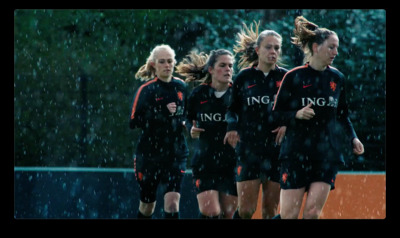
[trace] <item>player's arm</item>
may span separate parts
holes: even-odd
[[[242,85],[243,80],[241,78],[239,74],[232,85],[232,94],[231,101],[226,114],[227,127],[227,131],[223,141],[224,144],[229,143],[234,149],[240,140],[240,137],[238,133],[238,116],[241,112],[241,106],[242,108],[240,97],[240,90],[243,88]]]
[[[278,124],[285,125],[289,125],[290,122],[296,118],[296,116],[297,110],[291,108],[290,102],[294,99],[292,99],[292,94],[291,92],[296,89],[292,86],[293,84],[293,74],[287,73],[282,80],[281,86],[280,87],[275,98],[275,100],[273,108],[273,112],[274,118],[278,123]]]
[[[187,130],[189,134],[193,125],[193,121],[196,120],[197,120],[197,113],[195,104],[196,100],[196,96],[195,91],[192,91],[192,92],[187,99],[186,110],[186,117],[185,124],[186,130]]]
[[[168,109],[165,105],[163,106],[154,104],[155,99],[151,97],[153,94],[150,88],[145,85],[142,85],[135,94],[133,102],[131,109],[130,124],[130,129],[138,128],[142,128],[157,127],[158,125],[163,126],[167,122],[169,113]]]
[[[139,128],[143,127],[145,122],[144,117],[144,107],[146,99],[145,92],[143,92],[143,87],[140,87],[135,93],[133,100],[132,106],[131,107],[130,122],[129,124],[131,129]]]
[[[238,116],[240,113],[242,105],[241,104],[240,96],[241,92],[240,91],[242,88],[242,84],[243,80],[241,78],[239,74],[232,86],[232,94],[230,104],[227,111],[226,115],[227,127],[227,131],[237,131],[238,129]]]
[[[341,92],[339,98],[337,112],[337,116],[338,120],[342,125],[344,129],[345,133],[346,136],[351,143],[351,145],[353,149],[353,153],[360,155],[364,153],[364,147],[360,140],[359,139],[355,131],[349,116],[349,112],[348,105],[346,97],[346,89],[344,81],[344,79],[341,88]]]

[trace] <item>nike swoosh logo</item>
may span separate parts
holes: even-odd
[[[156,98],[156,102],[157,101],[163,100],[163,97],[159,98]]]
[[[313,85],[311,84],[309,85],[303,85],[303,88],[307,88]]]
[[[246,88],[251,88],[257,85],[255,84],[251,85],[250,85]]]
[[[200,101],[200,104],[203,104],[209,102],[207,100],[205,101]]]

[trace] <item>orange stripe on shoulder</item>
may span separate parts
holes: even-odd
[[[172,77],[183,82],[184,83],[186,82],[182,79],[177,77]]]
[[[308,68],[309,67],[308,64],[304,64],[306,65],[298,66],[288,71],[285,75],[290,72],[300,69],[304,68]]]
[[[256,66],[247,66],[247,67],[240,69],[239,72],[244,71],[242,70],[246,70],[252,68],[256,68]]]
[[[292,72],[296,70],[304,68],[308,68],[308,64],[304,64],[306,65],[299,66],[292,69],[285,73],[284,77],[282,79],[280,86],[278,90],[274,101],[274,105],[272,110],[275,110],[275,107],[277,100],[279,94],[285,79],[288,73]]]
[[[133,105],[131,113],[131,119],[134,119],[134,116],[136,109],[139,97],[140,94],[144,87],[148,86],[148,85],[153,83],[157,81],[157,77],[155,78],[154,79],[147,82],[140,86],[137,93],[136,94]]]

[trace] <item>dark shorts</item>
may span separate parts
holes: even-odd
[[[259,148],[256,150],[249,147],[244,148],[244,145],[240,145],[241,147],[238,151],[238,158],[236,172],[236,181],[240,182],[248,180],[261,179],[262,183],[268,180],[276,182],[279,182],[280,175],[279,173],[280,171],[279,166],[280,164],[278,160],[279,152],[280,147],[271,146],[261,149]]]
[[[204,176],[206,175],[198,176],[193,176],[193,181],[197,194],[209,190],[215,190],[219,192],[229,194],[235,196],[237,196],[237,189],[236,185],[235,174],[233,173],[229,175],[210,175]]]
[[[149,203],[156,201],[157,190],[159,185],[161,186],[161,190],[164,194],[168,192],[176,192],[180,193],[182,183],[186,168],[186,161],[182,162],[161,163],[153,162],[154,161],[148,162],[142,159],[135,159],[135,177],[138,182],[140,190],[140,199],[142,202]]]
[[[326,161],[319,161],[305,160],[301,161],[297,160],[281,160],[280,181],[281,189],[297,189],[305,187],[307,191],[311,183],[316,182],[324,182],[330,185],[332,191],[335,187],[335,180],[339,169],[340,163],[336,162]]]

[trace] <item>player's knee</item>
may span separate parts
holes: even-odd
[[[149,203],[140,202],[139,209],[140,212],[145,216],[150,216],[154,213],[155,207],[155,202]]]
[[[303,214],[303,218],[306,219],[318,219],[320,217],[322,210],[315,207],[311,207],[313,208],[305,208]]]
[[[201,214],[205,215],[203,216],[211,217],[218,216],[221,212],[221,210],[219,206],[209,206],[205,207],[203,206],[199,208]]]
[[[294,207],[289,207],[285,209],[286,208],[282,207],[280,213],[281,219],[298,219],[300,211],[300,208]]]
[[[283,219],[298,219],[299,214],[294,212],[281,212],[280,216],[282,220]]]
[[[207,196],[207,190],[205,193],[201,193],[198,197],[199,213],[199,217],[202,218],[216,218],[220,216],[221,212],[221,208],[219,203],[218,198],[211,196]],[[209,195],[212,194],[211,192]]]
[[[233,216],[236,210],[236,206],[229,206],[231,207],[224,208],[221,212],[221,214],[223,218],[227,218],[231,219]]]
[[[173,202],[165,204],[165,211],[172,213],[179,212],[179,204],[175,202]]]
[[[256,210],[255,208],[249,207],[241,207],[237,210],[239,210],[239,216],[244,219],[248,219],[252,218],[253,215]]]
[[[164,199],[164,211],[172,213],[179,212],[179,208],[180,194],[176,192],[169,192],[165,194]]]
[[[171,201],[166,201],[164,207],[164,209],[166,212],[173,213],[179,212],[179,200],[175,200]]]
[[[278,210],[277,207],[275,208],[263,208],[262,211],[262,217],[265,219],[270,219],[278,214]]]

